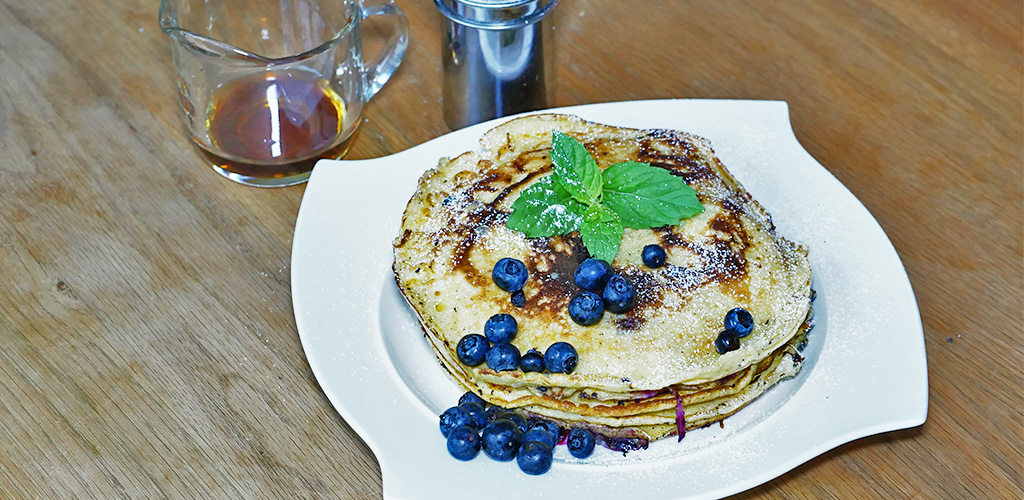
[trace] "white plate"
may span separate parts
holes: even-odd
[[[412,313],[397,290],[392,275],[392,239],[397,235],[402,213],[420,175],[440,158],[479,148],[478,137],[505,118],[460,130],[388,157],[362,161],[321,161],[311,175],[297,220],[292,255],[292,295],[298,331],[312,371],[335,408],[375,453],[382,470],[384,497],[402,499],[479,498],[488,492],[509,498],[705,498],[726,496],[766,482],[834,447],[868,435],[920,425],[926,419],[928,390],[923,334],[918,309],[905,270],[886,235],[862,204],[799,145],[792,131],[786,103],[762,101],[664,100],[585,105],[557,110],[602,123],[628,127],[680,129],[709,138],[722,161],[771,214],[781,234],[808,246],[814,275],[816,322],[804,354],[808,360],[798,377],[783,382],[719,426],[688,432],[682,443],[667,438],[626,456],[603,449],[581,462],[558,446],[553,468],[543,476],[525,476],[513,462],[495,462],[482,455],[465,463],[448,456],[436,415],[456,403],[461,392],[432,355]]]

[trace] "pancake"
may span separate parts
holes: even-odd
[[[796,374],[800,366],[799,346],[811,323],[811,271],[805,248],[778,235],[767,211],[739,184],[716,157],[708,140],[684,132],[622,128],[588,122],[573,116],[548,114],[510,120],[483,135],[481,149],[443,160],[422,176],[403,216],[401,232],[394,242],[396,283],[417,314],[439,361],[461,385],[479,394],[488,402],[557,420],[565,426],[592,426],[605,435],[655,439],[684,430],[676,416],[685,414],[685,429],[709,424],[730,415],[782,379]],[[572,272],[589,255],[576,231],[560,237],[530,238],[505,226],[512,204],[524,189],[552,173],[551,145],[553,129],[572,136],[585,146],[602,169],[621,161],[643,161],[679,177],[695,190],[705,212],[671,226],[648,229],[626,229],[612,267],[637,287],[636,307],[623,314],[606,313],[598,324],[584,327],[570,320],[567,310],[570,298],[578,292]],[[565,340],[577,349],[579,362],[572,374],[490,370],[486,364],[470,368],[459,361],[455,350],[459,339],[468,334],[482,334],[486,319],[499,312],[514,315],[520,328],[513,342],[522,354],[533,348],[543,352],[553,343]],[[506,256],[525,262],[530,277],[524,286],[525,306],[516,308],[490,277],[495,263]],[[756,318],[753,330],[735,351],[719,354],[714,345],[728,310],[742,306]],[[645,267],[640,256],[644,246],[655,242],[667,251],[666,265],[655,269]]]

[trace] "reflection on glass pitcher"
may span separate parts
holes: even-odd
[[[285,186],[305,181],[317,159],[339,158],[346,154],[358,125],[363,105],[385,84],[401,61],[408,42],[407,20],[401,10],[390,0],[163,0],[160,9],[160,27],[173,39],[172,51],[186,127],[194,143],[219,173],[240,183],[259,186]],[[373,62],[362,62],[359,21],[378,14],[392,23],[394,34]]]

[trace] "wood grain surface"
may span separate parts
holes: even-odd
[[[168,38],[157,27],[157,1],[1,0],[0,5],[0,449],[0,498],[380,498],[381,475],[373,454],[326,400],[306,364],[292,315],[289,279],[291,237],[304,186],[267,190],[236,185],[207,168],[182,131]],[[923,319],[930,380],[930,413],[923,427],[862,439],[837,448],[750,492],[744,498],[1024,498],[1024,74],[1024,7],[1019,0],[963,2],[956,0],[759,0],[673,1],[562,0],[557,8],[557,105],[675,97],[788,100],[796,135],[805,147],[864,203],[888,234],[908,271]],[[440,18],[429,0],[398,0],[409,17],[412,43],[398,73],[368,107],[349,158],[372,158],[394,153],[449,132],[441,118]]]

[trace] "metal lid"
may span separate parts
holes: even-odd
[[[550,13],[559,0],[434,0],[435,5],[442,14],[453,22],[472,28],[486,30],[504,30],[521,28],[538,22]],[[516,9],[522,11],[522,15],[509,15]],[[472,12],[472,17],[465,15],[460,12]]]
[[[535,2],[538,0],[451,0],[451,3],[458,3],[464,5],[483,8],[508,8]]]

